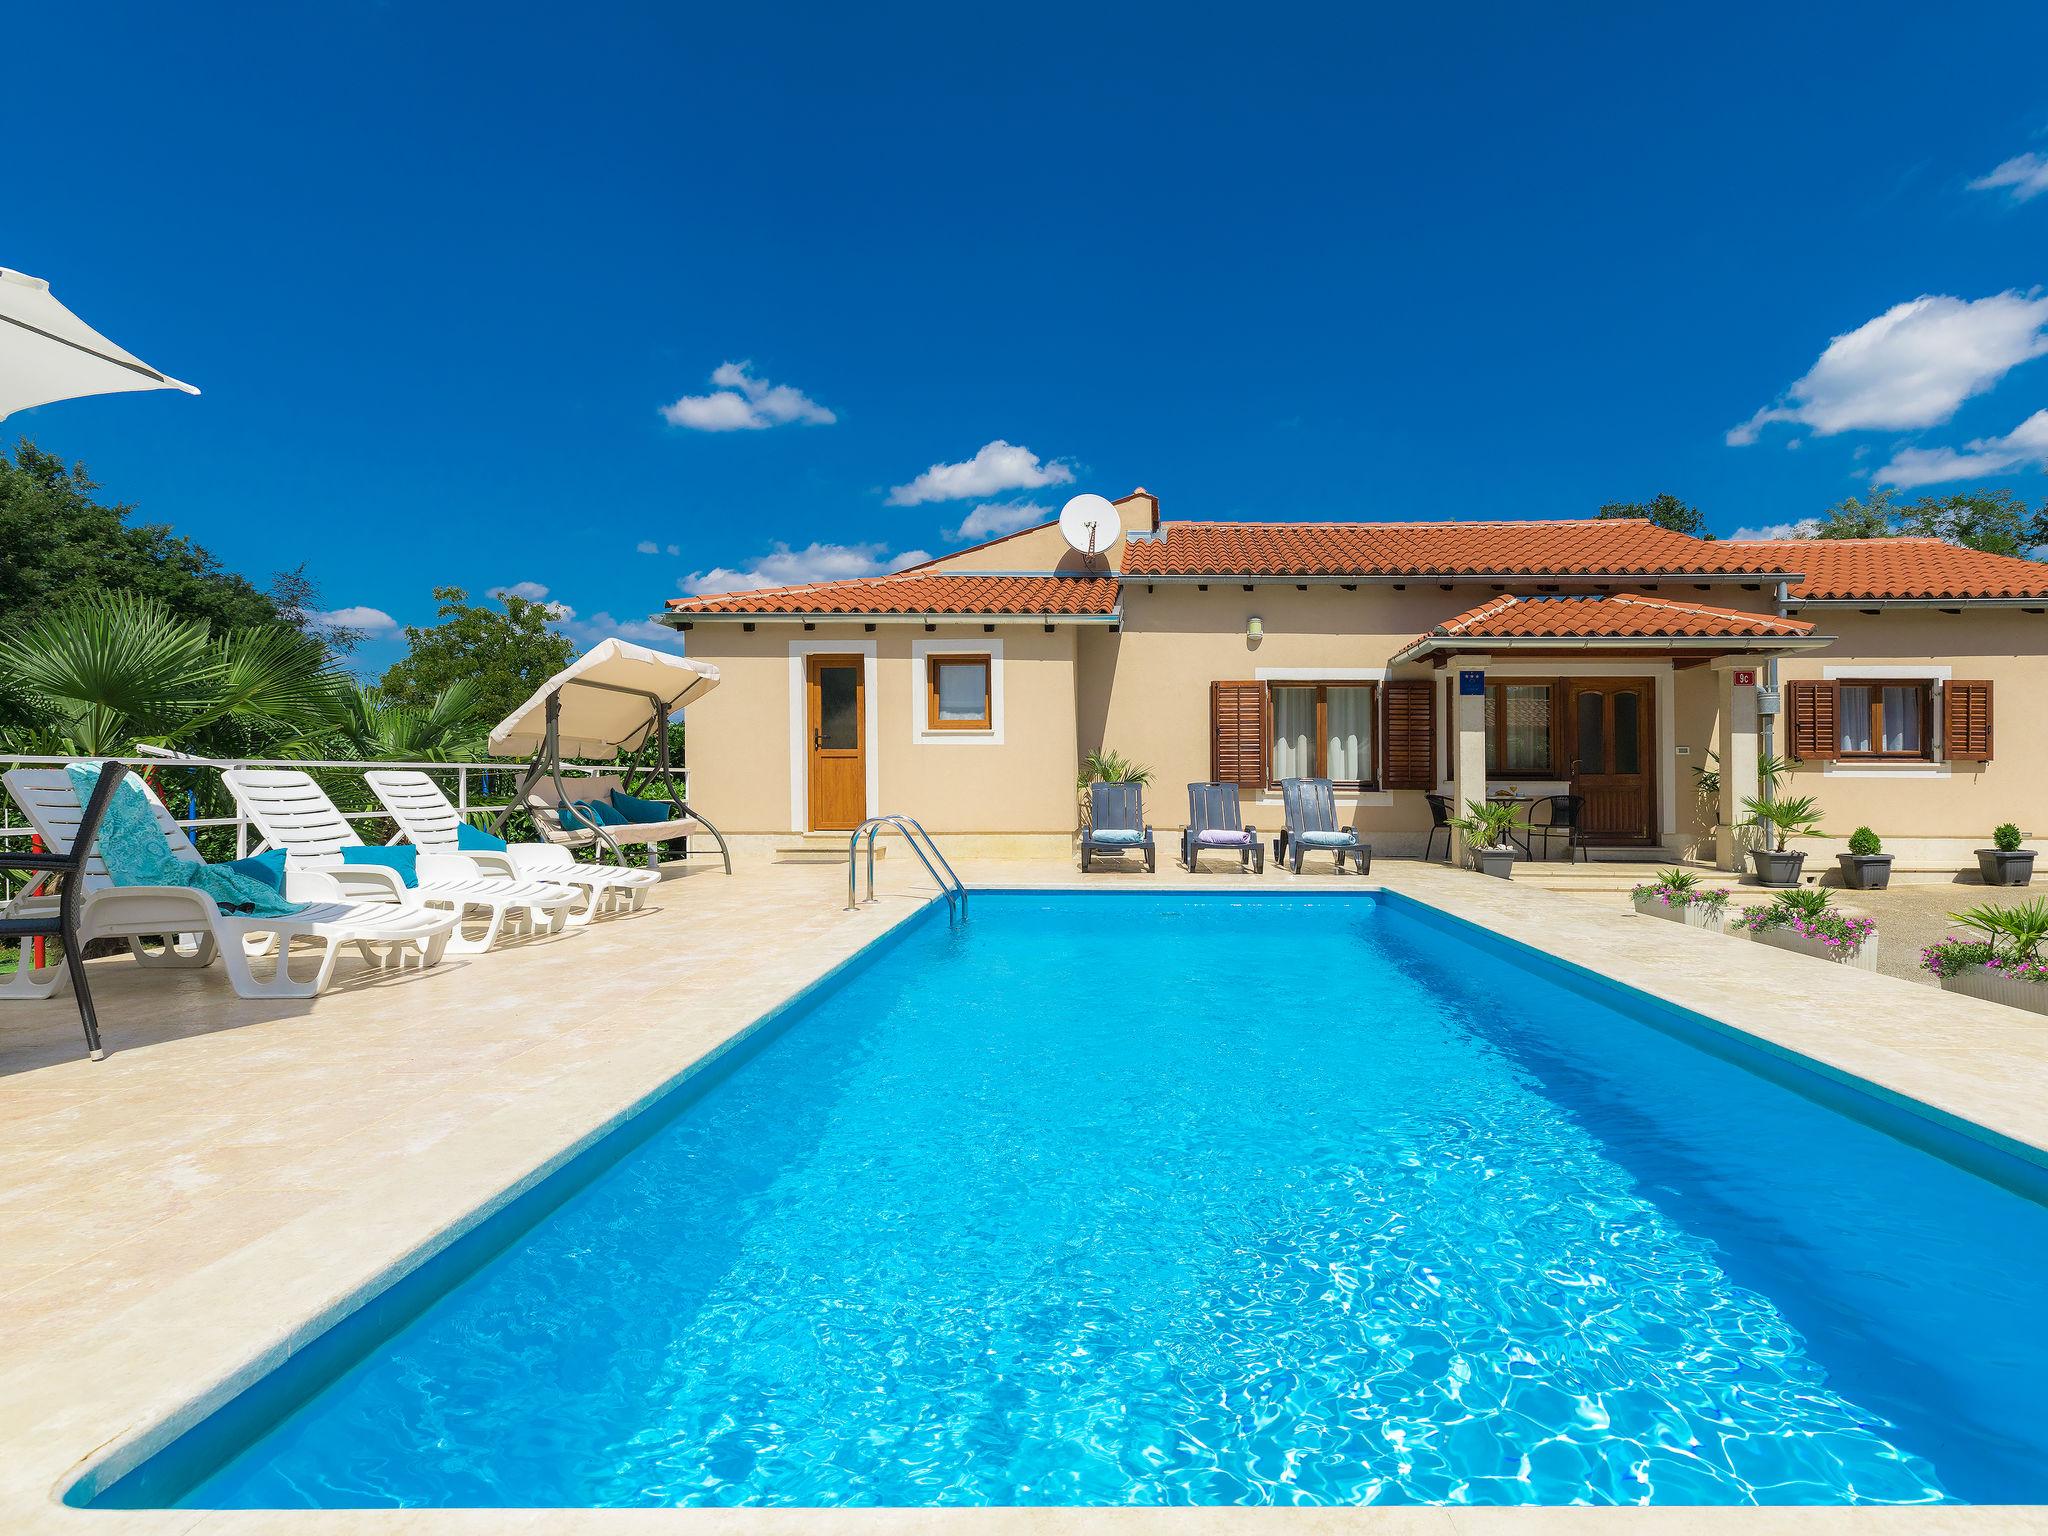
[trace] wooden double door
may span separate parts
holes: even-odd
[[[1583,797],[1580,824],[1584,841],[1597,844],[1648,844],[1656,841],[1654,706],[1654,680],[1646,678],[1572,678],[1564,680],[1564,754],[1572,793]]]

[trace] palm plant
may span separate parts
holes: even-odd
[[[177,618],[161,601],[131,593],[105,593],[56,608],[14,635],[0,636],[0,686],[26,702],[31,715],[44,721],[39,734],[65,752],[101,756],[128,751],[136,742],[194,747],[214,735],[276,739],[317,729],[344,680],[319,641],[278,624],[216,633],[203,621]]]
[[[1812,835],[1818,831],[1821,821],[1815,796],[1802,796],[1779,799],[1769,793],[1746,799],[1742,807],[1753,823],[1775,836],[1775,852],[1786,852],[1790,837]]]
[[[478,717],[479,688],[470,680],[460,680],[443,689],[424,710],[390,699],[377,688],[358,685],[335,693],[328,716],[338,750],[371,761],[455,761],[479,756],[484,742],[484,722]]]
[[[1471,839],[1476,846],[1491,849],[1512,847],[1512,834],[1519,832],[1526,833],[1530,828],[1519,816],[1519,808],[1515,803],[1471,800],[1467,804],[1467,815],[1451,819],[1450,825]]]
[[[2026,902],[2007,904],[1985,903],[1950,916],[1957,925],[1982,935],[2001,959],[2020,961],[2033,960],[2044,941],[2048,941],[2048,898],[2037,897]]]
[[[1083,790],[1090,782],[1099,781],[1115,783],[1127,782],[1149,787],[1153,776],[1152,770],[1112,750],[1094,750],[1086,754],[1079,780]]]

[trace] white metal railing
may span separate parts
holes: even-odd
[[[384,769],[415,770],[439,776],[454,775],[453,803],[465,819],[472,812],[501,810],[515,803],[509,798],[528,765],[515,762],[499,763],[300,759],[210,759],[200,762],[162,754],[99,759],[68,756],[0,754],[0,773],[18,766],[62,767],[75,762],[104,760],[121,762],[133,769],[153,773],[156,788],[179,825],[190,833],[205,829],[235,828],[236,857],[247,857],[261,838],[237,805],[233,815],[209,817],[197,816],[196,790],[162,782],[169,774],[216,773],[221,769],[242,767],[361,771]],[[19,811],[0,786],[0,842],[25,841],[35,835],[33,826],[14,823]],[[349,822],[388,819],[389,813],[380,808],[341,812]],[[618,773],[618,764],[599,766],[564,763],[564,772],[587,774]],[[687,791],[687,776],[678,769],[679,787]],[[489,798],[502,787],[506,799]]]

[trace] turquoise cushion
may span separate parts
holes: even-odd
[[[508,846],[506,840],[464,821],[457,824],[457,849],[468,851],[505,851]]]
[[[1349,846],[1357,842],[1356,833],[1350,829],[1338,831],[1305,831],[1297,835],[1304,846],[1315,847],[1328,847]]]
[[[1102,844],[1123,845],[1138,845],[1144,841],[1145,833],[1140,829],[1106,829],[1091,831],[1091,841]]]
[[[558,806],[558,816],[563,827],[572,830],[593,825],[624,825],[628,819],[604,800],[580,800]]]
[[[281,848],[249,857],[221,863],[215,866],[261,882],[280,892],[284,889],[285,879],[286,854]]]
[[[387,867],[396,871],[405,887],[416,887],[418,883],[416,866],[418,849],[410,844],[380,846],[354,845],[344,847],[340,850],[343,863],[347,865]]]
[[[672,802],[650,800],[628,794],[622,791],[614,791],[610,798],[610,804],[626,822],[644,824],[658,823],[677,819],[679,813]]]

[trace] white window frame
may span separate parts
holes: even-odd
[[[970,636],[921,638],[912,641],[910,676],[911,691],[910,716],[913,743],[922,746],[1000,746],[1004,744],[1004,646],[1002,638],[984,633]],[[987,656],[989,665],[989,724],[986,728],[932,729],[929,723],[928,679],[930,657]]]

